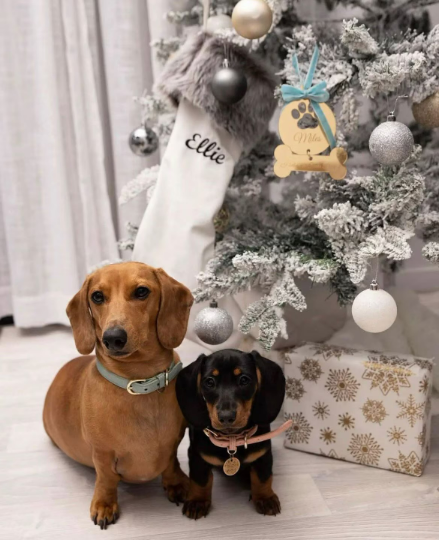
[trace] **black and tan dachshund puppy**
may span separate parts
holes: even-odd
[[[222,466],[229,457],[227,449],[215,446],[202,430],[208,428],[224,436],[237,435],[257,425],[256,437],[269,432],[271,423],[279,413],[284,398],[285,386],[285,379],[281,368],[273,362],[264,358],[257,352],[247,353],[230,349],[216,352],[208,356],[202,355],[193,363],[182,370],[178,377],[176,386],[177,398],[183,414],[190,426],[190,443],[189,452],[190,485],[188,497],[183,508],[183,513],[190,518],[197,519],[207,515],[210,509],[213,480],[212,466]],[[279,499],[272,489],[272,469],[273,459],[270,439],[247,446],[238,446],[236,455],[242,467],[250,469],[251,497],[258,513],[268,515],[277,515],[281,509]]]

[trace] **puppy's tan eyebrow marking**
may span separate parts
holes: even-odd
[[[240,368],[235,368],[233,372],[236,376],[241,374],[242,372]]]
[[[214,376],[218,376],[219,375],[219,371],[218,369],[214,369],[212,373]]]

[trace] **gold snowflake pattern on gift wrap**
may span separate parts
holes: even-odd
[[[287,377],[286,380],[286,385],[285,394],[287,398],[294,400],[300,401],[300,400],[306,392],[300,379],[293,378]]]
[[[332,430],[330,428],[320,429],[320,439],[326,443],[328,445],[336,442],[336,433]]]
[[[314,416],[323,420],[330,415],[330,413],[329,406],[319,401],[313,405]]]
[[[429,385],[430,379],[428,375],[424,375],[424,376],[419,383],[419,392],[421,392],[425,394],[427,394],[429,389]]]
[[[338,424],[346,431],[355,427],[355,420],[352,416],[347,413],[343,414],[340,414]]]
[[[396,400],[396,402],[400,408],[400,412],[397,416],[398,419],[406,419],[411,427],[413,428],[417,421],[423,418],[425,409],[425,402],[420,403],[416,403],[414,396],[410,393],[408,400],[404,402]]]
[[[287,430],[286,435],[290,442],[294,444],[303,443],[308,443],[310,436],[312,432],[313,428],[302,413],[293,413],[285,415],[286,420],[291,419],[292,421],[292,426]]]
[[[315,351],[315,355],[322,355],[326,361],[332,358],[336,358],[339,360],[343,354],[349,355],[353,355],[356,351],[352,349],[344,347],[325,344],[315,344],[310,349]]]
[[[423,465],[420,459],[416,453],[413,451],[409,453],[411,454],[405,455],[400,451],[398,458],[389,458],[388,460],[392,471],[403,473],[416,476],[421,476],[423,471]]]
[[[365,418],[366,422],[376,423],[380,425],[387,415],[385,408],[382,401],[368,399],[366,401],[361,409]]]
[[[317,382],[321,376],[323,372],[320,365],[319,361],[315,359],[309,358],[305,358],[300,365],[300,371],[304,380],[313,382]]]
[[[387,431],[388,435],[389,441],[399,446],[408,440],[404,430],[395,426]]]
[[[358,389],[360,386],[359,384],[348,368],[347,369],[335,370],[330,369],[328,378],[325,386],[337,402],[342,401],[355,401],[356,396]]]
[[[348,448],[349,453],[352,455],[355,461],[364,465],[368,465],[377,466],[381,455],[383,451],[383,449],[373,437],[372,434],[354,434],[351,438],[350,444]]]
[[[408,377],[412,376],[413,372],[409,369],[415,364],[408,360],[400,358],[396,356],[387,356],[382,353],[379,357],[375,356],[369,356],[368,361],[364,362],[366,369],[362,376],[363,380],[371,380],[371,389],[379,388],[385,396],[391,391],[399,395],[400,388],[406,388],[411,386]]]
[[[432,404],[431,400],[431,396],[429,396],[426,401],[425,410],[426,417],[427,416],[429,416],[431,411]]]
[[[426,442],[427,427],[424,423],[422,430],[416,438],[418,442],[421,447],[424,447]]]
[[[430,373],[433,369],[433,361],[428,359],[420,358],[415,358],[414,361],[417,366],[424,370],[428,370]]]
[[[334,449],[330,449],[327,453],[321,449],[320,450],[320,455],[331,458],[340,460],[344,461],[347,459],[344,457],[340,457]]]

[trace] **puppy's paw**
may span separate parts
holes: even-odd
[[[265,498],[256,498],[258,499],[253,498],[253,502],[255,506],[257,512],[264,515],[268,515],[275,516],[281,512],[281,507],[279,499],[277,495],[274,492],[272,495]]]
[[[106,529],[108,525],[115,524],[119,516],[119,509],[117,501],[106,501],[93,498],[90,509],[90,515],[92,520],[94,524],[99,526],[101,530]]]
[[[211,500],[187,500],[184,504],[182,513],[188,517],[188,518],[197,520],[202,517],[206,517],[209,512],[211,504]]]

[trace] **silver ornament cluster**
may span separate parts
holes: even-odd
[[[194,330],[199,339],[204,342],[211,345],[217,345],[225,342],[231,335],[233,331],[233,320],[227,311],[218,307],[217,301],[212,301],[209,307],[202,309],[196,317],[194,323]]]
[[[413,149],[414,141],[413,135],[410,130],[405,124],[398,122],[392,113],[386,122],[384,122],[375,128],[372,133],[369,142],[369,148],[372,155],[380,164],[389,166],[394,165],[399,165],[409,157]]]
[[[156,151],[159,145],[159,140],[155,132],[150,128],[146,126],[142,125],[132,131],[129,136],[129,146],[133,153],[141,157],[145,157],[150,155]]]
[[[247,80],[244,74],[236,69],[229,67],[228,62],[224,61],[224,67],[217,72],[214,76],[211,83],[211,89],[214,96],[219,102],[225,105],[232,105],[239,102],[245,95],[247,90]]]

